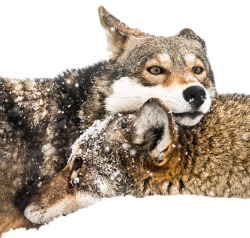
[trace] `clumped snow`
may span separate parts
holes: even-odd
[[[88,141],[90,137],[94,140],[100,137],[102,133],[105,129],[110,121],[113,117],[114,116],[107,116],[106,119],[102,120],[103,121],[99,120],[94,121],[93,125],[88,128],[75,142],[72,146],[72,152],[68,162],[70,161],[73,155],[78,154],[75,152],[79,149],[78,147],[79,145],[84,143]],[[108,149],[109,151],[109,148],[105,148],[105,150]],[[95,145],[94,146],[95,148]]]
[[[56,152],[55,146],[54,148],[51,143],[49,143],[44,145],[43,145],[41,149],[42,153],[46,156],[51,156],[55,154]]]

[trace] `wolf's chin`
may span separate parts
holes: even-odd
[[[176,123],[180,125],[187,126],[194,126],[199,123],[202,118],[203,118],[204,114],[200,112],[186,112],[184,113],[173,113]]]

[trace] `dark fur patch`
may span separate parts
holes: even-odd
[[[16,193],[15,200],[15,206],[16,206],[23,212],[28,203],[29,203],[31,195],[32,195],[32,191],[34,190],[34,183],[33,181],[29,181],[22,189]]]

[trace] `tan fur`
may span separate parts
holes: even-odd
[[[71,146],[80,135],[96,120],[102,120],[106,117],[121,112],[126,113],[136,111],[151,97],[160,97],[173,113],[178,124],[192,126],[198,123],[210,108],[211,99],[216,95],[212,70],[208,59],[204,41],[190,29],[182,30],[179,34],[169,37],[155,36],[130,28],[110,14],[101,6],[99,10],[100,22],[107,32],[110,48],[112,56],[110,60],[101,62],[86,68],[68,70],[52,79],[26,79],[22,80],[5,78],[0,78],[0,205],[0,233],[19,226],[34,226],[23,217],[21,212],[29,202],[29,198],[44,183],[48,181],[66,165],[71,152]],[[204,94],[201,98],[197,93],[201,105],[197,105],[188,99],[184,99],[184,91],[197,85]],[[164,141],[151,152],[151,156],[157,157],[156,165],[161,166],[163,162],[161,148],[171,152],[171,144]],[[165,71],[160,75],[152,75],[147,71],[150,66],[161,66]],[[202,63],[205,72],[199,75],[192,72],[192,67]],[[188,66],[184,59],[189,54],[194,55],[194,62]],[[124,138],[117,132],[113,131],[109,137]],[[115,189],[109,192],[114,195],[118,192]],[[78,203],[77,207],[81,206],[81,196]],[[94,202],[95,198],[89,200],[89,204]],[[86,151],[94,146],[90,144]],[[169,138],[173,134],[169,133]],[[201,62],[197,61],[198,57]]]
[[[250,116],[248,112],[250,105],[250,97],[239,95],[227,95],[217,97],[213,102],[211,112],[197,126],[192,129],[177,127],[172,116],[167,107],[158,100],[153,99],[144,104],[139,113],[131,115],[118,115],[103,122],[98,126],[91,128],[92,134],[84,134],[74,144],[70,161],[66,168],[47,184],[43,187],[41,191],[32,197],[29,205],[25,210],[25,216],[35,223],[46,223],[55,217],[74,211],[74,200],[78,210],[79,199],[73,198],[71,194],[79,194],[83,197],[87,195],[100,198],[128,194],[140,197],[156,194],[168,195],[175,194],[191,194],[222,197],[233,197],[250,198]],[[51,212],[55,206],[69,200],[70,197],[71,207],[61,208],[56,214]],[[54,191],[62,191],[57,200]],[[160,145],[167,138],[168,147]],[[81,207],[86,207],[88,203],[84,200]],[[159,138],[159,128],[163,134]]]
[[[170,59],[166,60],[162,59],[162,54],[158,54],[154,59],[150,60],[146,63],[145,67],[142,72],[142,76],[146,78],[150,82],[154,84],[162,84],[163,86],[164,87],[168,87],[180,85],[186,85],[189,83],[196,83],[197,81],[201,83],[204,83],[207,79],[208,72],[206,70],[200,75],[195,75],[192,71],[193,66],[200,66],[204,68],[205,68],[204,64],[194,55],[193,56],[193,61],[187,60],[186,61],[187,68],[185,70],[177,69],[176,68],[172,63]],[[155,65],[160,66],[166,69],[166,74],[161,75],[157,76],[151,75],[147,72],[147,68],[148,68]]]

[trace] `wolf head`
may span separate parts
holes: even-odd
[[[66,167],[52,178],[48,183],[44,183],[35,194],[31,197],[28,205],[25,209],[24,213],[27,218],[34,223],[43,224],[48,222],[59,216],[67,214],[88,206],[98,201],[103,197],[109,197],[127,194],[141,196],[144,190],[140,184],[144,184],[143,180],[150,175],[148,170],[161,168],[164,165],[173,157],[173,152],[177,147],[178,132],[172,115],[164,103],[157,99],[149,99],[136,113],[130,114],[119,114],[108,118],[95,124],[90,128],[76,140],[72,147],[72,154]]]
[[[174,115],[177,123],[182,125],[189,126],[196,125],[209,110],[211,103],[211,98],[215,96],[215,86],[212,71],[207,56],[205,43],[195,32],[190,29],[183,29],[178,35],[170,37],[155,36],[144,33],[137,29],[132,29],[128,27],[106,11],[103,7],[99,7],[99,12],[101,24],[107,32],[109,49],[112,53],[112,57],[110,61],[110,68],[114,69],[112,76],[111,89],[105,101],[105,107],[108,112],[113,113],[136,110],[140,108],[151,97],[159,98],[166,103]]]

